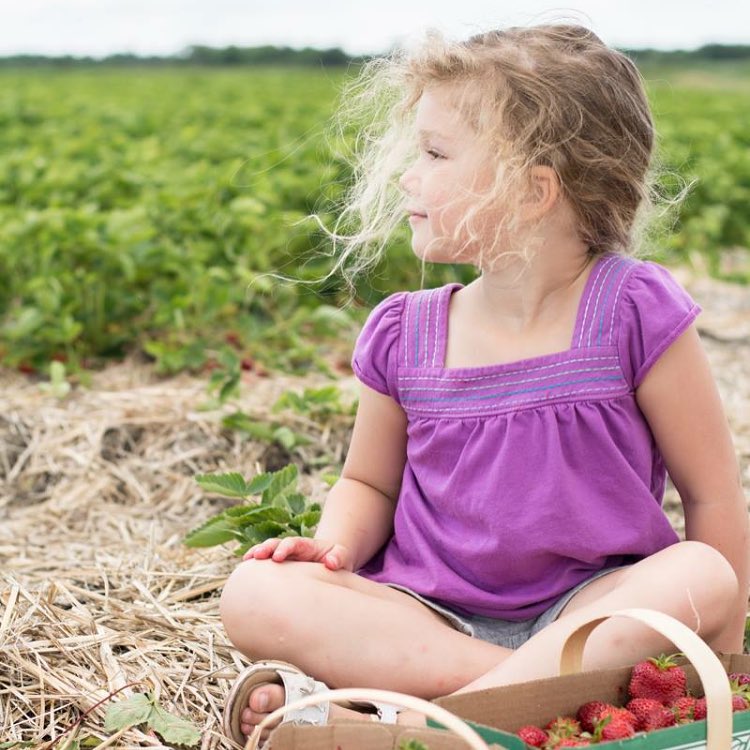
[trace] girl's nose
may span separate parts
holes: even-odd
[[[412,194],[414,189],[414,179],[413,168],[411,166],[403,172],[398,181],[400,188],[407,194]]]

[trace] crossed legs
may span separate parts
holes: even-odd
[[[288,661],[333,688],[362,687],[390,689],[428,699],[444,695],[553,675],[571,617],[583,618],[619,608],[648,606],[680,619],[717,650],[740,650],[742,634],[736,631],[737,609],[746,610],[747,592],[739,593],[736,576],[726,560],[712,548],[699,542],[680,542],[626,569],[601,577],[576,594],[556,621],[514,651],[475,639],[456,631],[439,615],[409,595],[345,571],[330,571],[320,564],[293,561],[251,560],[240,563],[227,580],[221,599],[221,617],[228,636],[238,650],[254,660],[270,658]],[[583,656],[586,670],[631,664],[640,659],[674,647],[642,624],[618,618],[604,623],[590,637]],[[281,686],[262,686],[254,690],[242,721],[247,732],[266,715],[284,702]],[[259,698],[264,691],[271,700],[265,710],[260,710]],[[352,713],[334,706],[332,716]],[[413,715],[404,713],[407,723],[420,723]]]

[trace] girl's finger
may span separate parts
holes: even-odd
[[[244,559],[249,559],[253,558],[260,559],[264,559],[273,551],[274,545],[272,540],[267,540],[252,546],[245,554]]]
[[[286,538],[281,540],[273,553],[273,559],[278,561],[282,560],[294,551],[296,543],[296,540],[292,538]]]

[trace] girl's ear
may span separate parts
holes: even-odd
[[[558,198],[561,190],[559,179],[555,170],[548,166],[539,165],[531,168],[529,177],[527,197],[522,206],[523,215],[525,219],[532,220],[540,218],[552,209]]]

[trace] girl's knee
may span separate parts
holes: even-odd
[[[296,586],[309,584],[310,578],[315,577],[317,565],[292,561],[280,563],[269,560],[258,560],[252,559],[240,563],[229,576],[223,588],[219,605],[221,620],[230,638],[235,641],[233,634],[239,630],[245,635],[259,628],[264,632],[282,627],[289,614],[296,597]]]
[[[680,554],[686,589],[692,596],[699,597],[702,605],[700,615],[707,621],[702,629],[709,632],[722,628],[728,616],[736,609],[739,598],[739,585],[736,573],[726,558],[712,546],[698,541],[685,541],[680,544]],[[691,581],[695,581],[695,585],[691,587]]]
[[[739,594],[739,583],[735,572],[727,559],[714,547],[705,543],[697,541],[686,541],[679,544],[685,556],[685,568],[688,575],[697,575],[706,580],[722,599],[728,598],[734,600]]]

